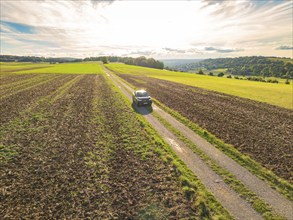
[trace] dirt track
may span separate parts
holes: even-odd
[[[192,121],[198,124],[226,142],[233,145],[240,151],[250,156],[278,175],[292,182],[293,166],[291,162],[293,149],[292,143],[293,137],[293,111],[250,100],[245,99],[180,84],[152,78],[127,75],[119,75],[123,78],[137,87],[146,88],[154,97],[167,106],[177,111]]]

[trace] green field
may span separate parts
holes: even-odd
[[[98,73],[102,72],[101,67],[96,63],[90,62],[92,63],[64,63],[60,64],[38,63],[39,64],[31,63],[0,63],[1,71],[1,73],[22,73],[20,74],[27,73],[44,73],[65,74],[87,74]]]
[[[222,78],[203,75],[169,71],[135,66],[121,64],[112,63],[105,66],[117,73],[139,75],[152,77],[170,81],[198,87],[237,96],[254,100],[268,103],[273,105],[280,106],[286,108],[291,109],[293,108],[292,91],[293,93],[292,81],[290,85],[282,84],[275,84],[251,81]]]

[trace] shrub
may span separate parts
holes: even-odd
[[[269,79],[265,82],[272,83],[279,83],[279,81],[275,79]]]
[[[211,76],[213,76],[215,75],[211,72],[209,72],[210,77]]]
[[[225,76],[224,75],[224,74],[225,73],[221,72],[216,76],[221,77]]]
[[[227,78],[232,78],[232,76],[230,75],[228,75]]]

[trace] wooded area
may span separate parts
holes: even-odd
[[[249,57],[229,58],[207,59],[200,62],[178,66],[176,69],[186,71],[194,71],[198,69],[203,68],[210,71],[217,69],[227,69],[226,73],[229,74],[247,76],[277,77],[293,79],[293,60],[287,58],[265,57],[251,56]]]

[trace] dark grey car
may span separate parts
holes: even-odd
[[[144,90],[137,90],[133,92],[132,97],[133,103],[134,103],[138,106],[147,105],[151,106],[152,104],[152,99],[150,95]]]

